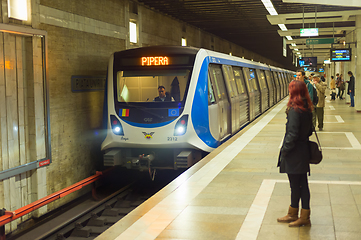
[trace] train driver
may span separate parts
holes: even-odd
[[[154,101],[157,102],[164,101],[162,102],[167,101],[175,101],[173,97],[172,96],[171,97],[169,93],[165,91],[165,87],[163,86],[159,86],[158,89],[159,96],[154,98],[153,102]]]

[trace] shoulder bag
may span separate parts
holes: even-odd
[[[320,143],[315,129],[314,130],[318,144],[316,142],[310,141],[309,140],[310,155],[310,159],[309,163],[312,164],[319,164],[322,160],[323,156],[322,155],[322,151]]]

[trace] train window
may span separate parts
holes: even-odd
[[[279,79],[282,85],[283,83],[284,85],[284,77],[282,73],[280,72],[278,72]]]
[[[248,80],[250,91],[251,92],[258,91],[258,89],[256,81],[254,69],[243,68],[244,73],[246,80]]]
[[[216,101],[214,96],[213,85],[212,85],[209,73],[208,74],[208,105],[214,104]]]
[[[190,70],[182,69],[184,70],[165,70],[143,71],[119,71],[117,74],[117,98],[118,102],[147,102],[156,101],[155,98],[159,96],[158,89],[159,86],[164,86],[166,94],[166,100],[171,99],[168,101],[182,101],[185,96],[186,87],[190,79]]]
[[[271,78],[271,74],[270,71],[266,70],[268,71],[265,71],[266,79],[269,87],[271,90],[274,86],[274,84]]]
[[[265,76],[263,71],[259,69],[256,69],[257,74],[260,86],[261,89],[265,89],[267,88]]]
[[[278,78],[277,72],[273,72],[274,79],[277,86],[281,85]]]
[[[232,67],[228,65],[222,65],[224,75],[226,84],[231,98],[232,98],[239,94],[237,94],[237,88],[236,88],[234,75],[232,71]]]
[[[241,94],[245,93],[245,88],[243,84],[244,82],[243,76],[240,68],[233,67],[233,71],[234,75],[237,88],[239,94]]]
[[[210,68],[211,76],[214,81],[218,97],[221,101],[221,99],[226,99],[226,94],[225,90],[224,81],[222,73],[221,68],[219,65],[215,65],[211,64],[209,70]]]

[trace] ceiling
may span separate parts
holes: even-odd
[[[269,15],[261,0],[138,0],[139,3],[143,3],[149,7],[213,34],[277,62],[288,68],[294,68],[292,54],[292,50],[288,47],[287,57],[283,57],[283,38],[279,35],[283,34],[276,22],[281,20],[273,19],[275,25],[271,25],[272,19],[268,20],[267,15]],[[288,34],[293,34],[292,38],[296,41],[301,41],[299,34],[299,29],[303,27],[302,19],[304,7],[304,13],[315,13],[317,6],[317,12],[316,16],[318,28],[331,28],[327,35],[323,35],[322,38],[333,36],[332,29],[337,28],[355,27],[355,21],[327,22],[319,22],[322,18],[326,19],[331,17],[321,17],[321,12],[361,10],[361,7],[346,7],[326,5],[297,3],[285,3],[280,0],[271,0],[280,17],[284,14],[299,14],[294,22],[287,22],[286,27],[289,29],[297,29],[298,31]],[[315,20],[313,19],[305,19],[304,28],[313,28]],[[339,37],[344,36],[344,31],[339,31],[334,36]]]

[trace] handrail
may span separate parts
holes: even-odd
[[[63,197],[82,188],[83,187],[98,180],[103,177],[104,174],[108,172],[114,168],[109,168],[104,171],[97,171],[96,174],[70,186],[56,192],[40,199],[34,202],[29,204],[14,211],[5,211],[5,215],[1,216],[0,219],[0,227],[4,226],[6,224],[35,210],[47,204]]]

